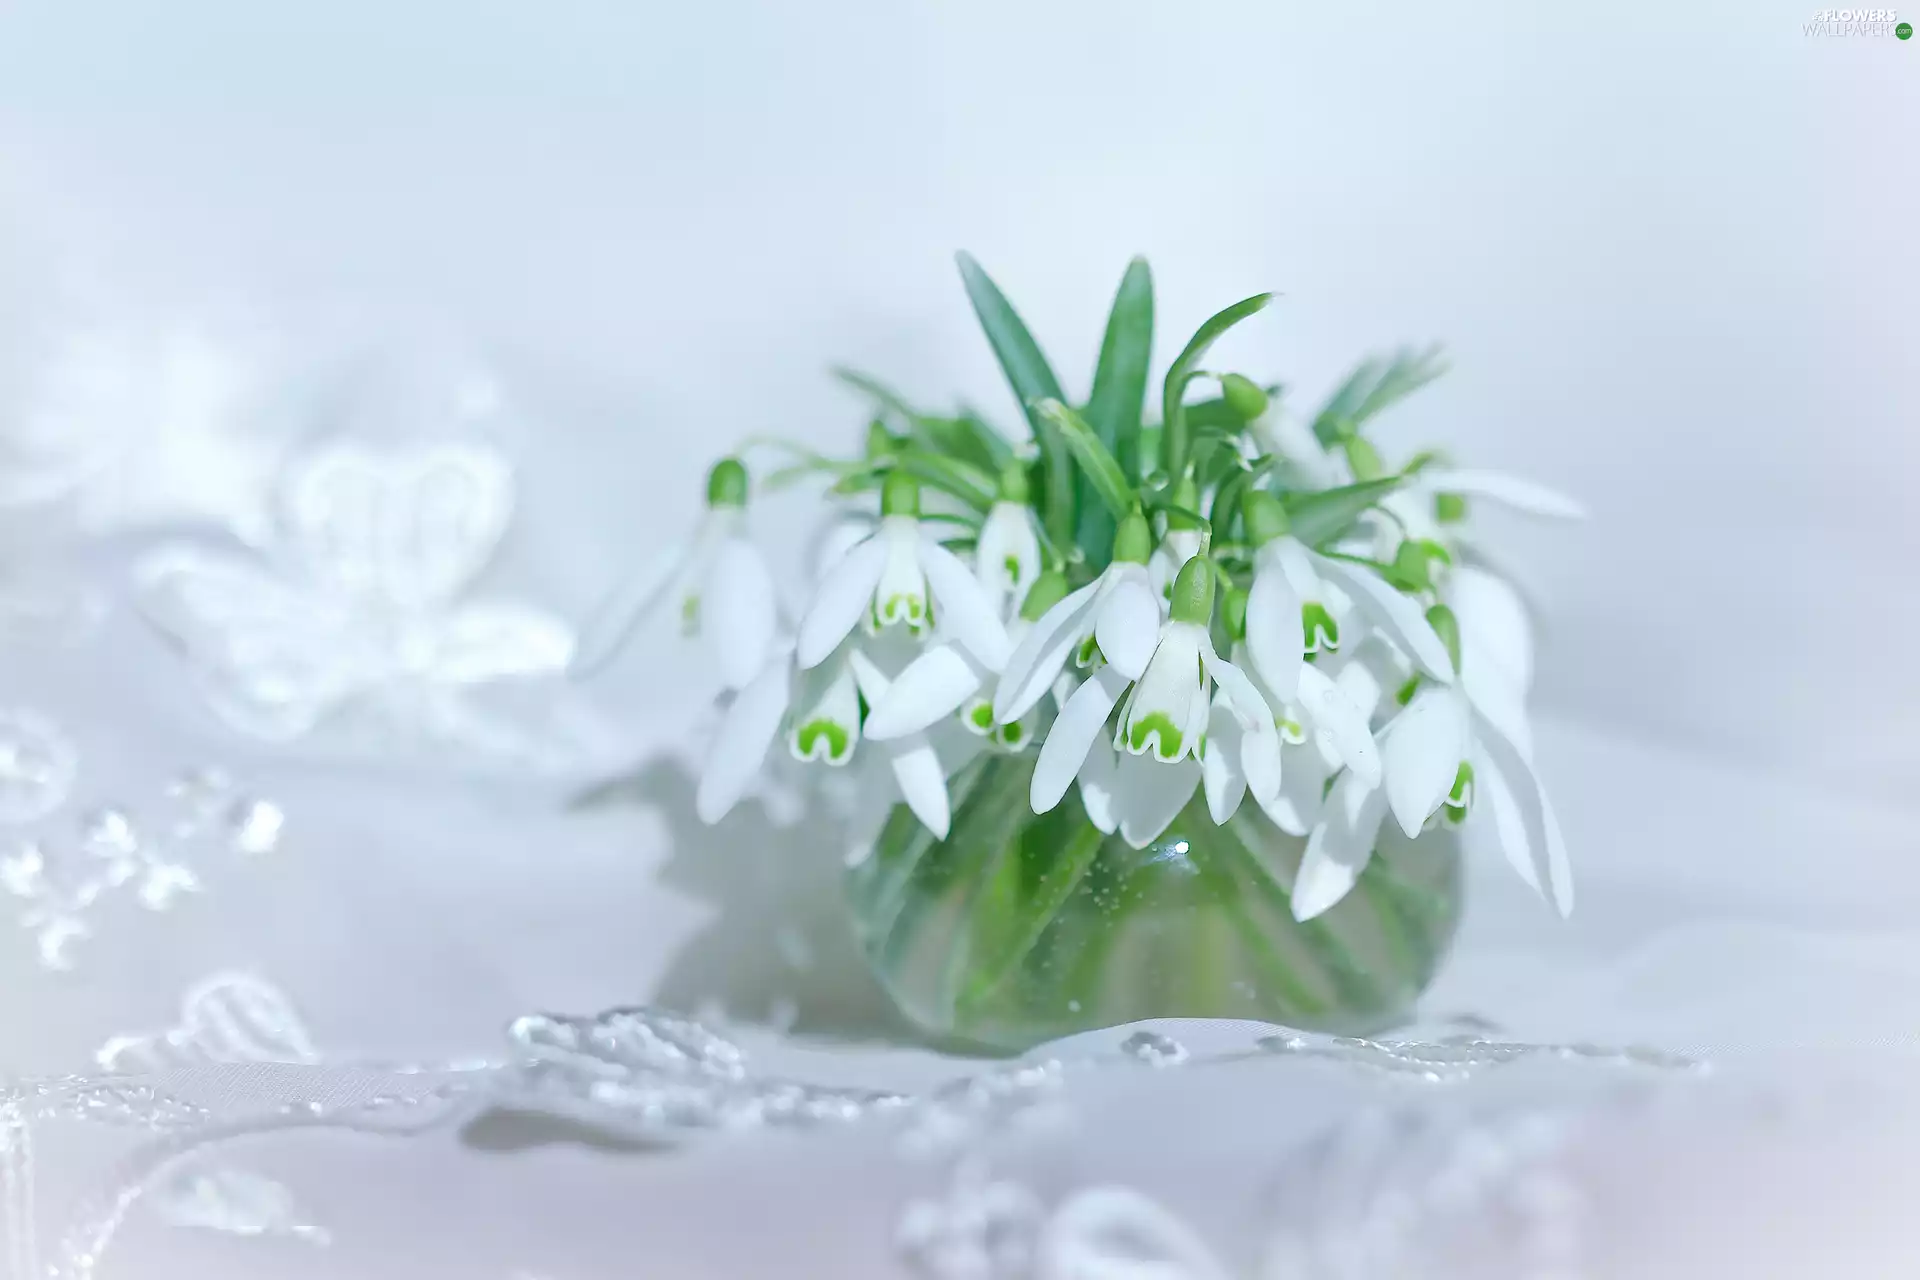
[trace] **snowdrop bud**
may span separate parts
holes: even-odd
[[[881,516],[899,516],[918,517],[920,513],[920,489],[918,481],[903,471],[895,469],[888,472],[883,483],[881,495]]]
[[[1221,376],[1219,380],[1222,394],[1229,408],[1244,421],[1252,422],[1264,415],[1269,406],[1269,397],[1263,389],[1249,379],[1239,374],[1230,373]]]
[[[1006,463],[999,475],[996,498],[1000,501],[1026,505],[1030,500],[1030,481],[1026,464],[1016,458]]]
[[[1256,548],[1290,532],[1290,520],[1284,507],[1275,495],[1264,490],[1250,490],[1242,496],[1242,514],[1248,540]]]
[[[737,458],[727,457],[714,464],[709,473],[707,484],[707,504],[709,508],[744,508],[747,503],[749,488],[749,475],[743,464]]]
[[[1454,669],[1457,673],[1460,666],[1460,635],[1457,620],[1452,610],[1445,605],[1434,605],[1426,611],[1426,619],[1445,646]]]
[[[1021,607],[1020,617],[1029,622],[1037,621],[1050,609],[1068,594],[1068,583],[1064,574],[1057,570],[1049,570],[1042,573],[1029,589]]]
[[[1223,620],[1230,641],[1237,642],[1245,638],[1246,631],[1246,618],[1249,599],[1249,592],[1239,587],[1230,587],[1224,594],[1222,605]]]
[[[1428,558],[1416,542],[1405,539],[1398,547],[1393,562],[1393,576],[1399,580],[1397,584],[1408,590],[1427,591],[1433,589]]]
[[[1210,623],[1213,610],[1214,592],[1213,573],[1210,563],[1202,556],[1195,556],[1182,567],[1173,585],[1171,593],[1170,616],[1172,621],[1192,623],[1205,627]]]
[[[1363,482],[1380,478],[1384,472],[1384,466],[1377,452],[1370,443],[1360,436],[1349,436],[1344,442],[1344,448],[1349,467],[1356,481]]]
[[[1115,534],[1111,559],[1114,563],[1129,563],[1146,564],[1150,558],[1153,538],[1145,518],[1137,508],[1128,514],[1121,522]]]

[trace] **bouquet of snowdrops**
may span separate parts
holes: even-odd
[[[1388,816],[1409,836],[1475,815],[1517,870],[1565,912],[1572,894],[1560,830],[1533,766],[1524,702],[1533,641],[1516,593],[1471,561],[1470,504],[1486,500],[1545,515],[1577,515],[1572,502],[1514,477],[1456,469],[1431,452],[1391,465],[1365,434],[1378,414],[1440,374],[1434,352],[1407,352],[1361,364],[1315,413],[1295,414],[1282,387],[1206,366],[1217,338],[1270,303],[1259,293],[1213,314],[1181,348],[1158,383],[1157,422],[1147,416],[1155,298],[1146,261],[1131,262],[1117,291],[1088,393],[1070,396],[1009,301],[970,256],[959,256],[966,290],[1030,433],[1009,436],[976,411],[926,412],[866,375],[839,371],[874,407],[861,453],[838,459],[788,445],[764,486],[819,480],[836,526],[807,607],[783,629],[771,576],[746,528],[754,478],[742,457],[722,458],[708,475],[706,519],[667,574],[623,595],[585,647],[590,662],[670,589],[733,693],[698,783],[698,813],[712,823],[739,801],[777,741],[797,759],[837,767],[868,757],[885,762],[904,805],[934,842],[956,838],[953,778],[986,758],[1023,757],[1024,799],[1037,816],[1075,792],[1085,824],[1136,849],[1154,845],[1188,806],[1225,825],[1250,804],[1279,831],[1306,839],[1288,894],[1294,918],[1307,921],[1338,904],[1367,866]]]

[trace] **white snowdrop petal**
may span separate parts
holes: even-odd
[[[1057,805],[1083,764],[1127,682],[1118,673],[1104,667],[1091,676],[1070,697],[1044,739],[1029,789],[1033,812],[1045,813]]]
[[[704,823],[714,824],[736,804],[762,766],[788,707],[792,676],[790,655],[779,651],[765,665],[761,673],[738,693],[723,716],[718,732],[708,752],[695,797],[696,813]]]
[[[1315,557],[1316,568],[1330,581],[1345,590],[1356,607],[1367,616],[1368,621],[1396,645],[1406,652],[1427,675],[1444,683],[1452,681],[1453,667],[1447,648],[1428,621],[1421,603],[1392,586],[1372,570],[1323,557]]]
[[[1367,718],[1335,683],[1313,666],[1303,668],[1299,691],[1299,703],[1318,739],[1329,747],[1334,757],[1356,775],[1362,786],[1378,786],[1382,777],[1382,764]]]
[[[1471,667],[1507,678],[1523,695],[1531,686],[1533,675],[1533,625],[1526,606],[1518,591],[1501,577],[1473,564],[1460,564],[1447,573],[1443,595],[1459,623],[1464,668]]]
[[[1091,611],[1100,585],[1096,582],[1073,592],[1049,609],[1026,633],[1004,667],[994,695],[994,715],[997,722],[1006,723],[1023,717],[1058,679],[1074,651],[1092,627]]]
[[[933,595],[940,625],[988,669],[996,672],[1004,669],[1011,652],[1006,630],[991,599],[957,556],[933,541],[922,539],[919,548],[920,563]]]
[[[1282,753],[1285,760],[1280,791],[1270,801],[1256,799],[1263,811],[1282,831],[1295,836],[1306,836],[1318,821],[1324,807],[1325,785],[1338,765],[1329,765],[1315,745],[1309,744]]]
[[[1082,765],[1078,777],[1081,800],[1089,819],[1098,830],[1111,836],[1117,829],[1119,820],[1116,794],[1118,757],[1111,746],[1096,732],[1095,740]]]
[[[1211,707],[1207,741],[1202,760],[1202,779],[1210,816],[1216,824],[1223,824],[1237,811],[1245,796],[1248,785],[1239,761],[1245,732],[1238,719],[1225,704],[1224,698],[1216,697]]]
[[[1366,786],[1349,770],[1336,783],[1309,837],[1291,897],[1295,919],[1306,921],[1324,913],[1347,895],[1371,858],[1380,823],[1386,812],[1386,798],[1381,788]]]
[[[599,671],[619,653],[633,632],[689,573],[693,558],[693,545],[685,540],[677,540],[659,548],[619,584],[582,627],[569,672],[576,677],[585,677]]]
[[[1134,848],[1144,848],[1160,837],[1192,796],[1201,779],[1199,763],[1189,758],[1168,764],[1150,757],[1125,755],[1119,760],[1117,784],[1121,836]]]
[[[889,740],[920,732],[952,715],[980,690],[985,679],[983,669],[956,647],[941,644],[923,652],[892,681],[884,695],[869,701],[869,712],[863,731],[868,738],[877,741]]]
[[[1129,679],[1139,679],[1152,655],[1161,628],[1161,612],[1158,599],[1146,583],[1127,575],[1111,583],[1098,606],[1095,623],[1095,638],[1105,659]]]
[[[1571,497],[1540,483],[1501,472],[1473,470],[1427,471],[1421,478],[1422,487],[1430,491],[1454,493],[1471,498],[1483,498],[1509,507],[1524,514],[1565,519],[1584,519],[1587,515],[1585,508]]]
[[[1286,701],[1295,696],[1300,669],[1304,662],[1305,640],[1301,615],[1302,601],[1274,556],[1263,551],[1248,598],[1246,620],[1246,646],[1257,673],[1275,695]]]
[[[758,672],[774,642],[777,625],[776,597],[772,577],[758,549],[744,538],[730,538],[718,545],[702,599],[699,628],[701,639],[715,648],[725,688],[740,688]]]
[[[888,560],[888,541],[876,536],[863,542],[842,556],[821,584],[800,626],[796,652],[797,661],[802,668],[812,668],[826,659],[852,631],[872,605],[875,591]]]
[[[891,755],[890,765],[905,801],[917,818],[939,839],[945,840],[950,831],[950,804],[945,775],[934,748],[922,738],[913,740],[905,749],[898,749]]]
[[[1409,838],[1417,836],[1426,821],[1448,795],[1467,749],[1468,718],[1463,698],[1456,689],[1424,684],[1394,719],[1380,744],[1385,786],[1392,813]]]
[[[1521,846],[1515,849],[1513,840],[1502,838],[1503,851],[1517,864],[1523,859],[1530,869],[1529,881],[1542,890],[1563,916],[1571,912],[1574,894],[1569,861],[1558,821],[1533,766],[1500,729],[1483,715],[1474,714],[1471,728],[1476,786],[1504,787],[1511,796],[1520,823]]]

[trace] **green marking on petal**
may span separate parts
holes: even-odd
[[[1421,677],[1416,674],[1404,683],[1395,694],[1396,703],[1403,707],[1408,705],[1417,692],[1421,684]]]
[[[1302,619],[1306,653],[1310,656],[1323,650],[1334,651],[1339,648],[1340,634],[1338,623],[1323,603],[1311,601],[1302,605]]]
[[[1474,772],[1470,762],[1462,761],[1457,771],[1455,780],[1443,806],[1448,812],[1448,816],[1457,821],[1465,818],[1472,804],[1474,783]]]
[[[680,619],[683,635],[691,637],[698,632],[700,613],[700,597],[696,594],[688,594],[681,602]]]
[[[1283,742],[1292,745],[1302,745],[1308,740],[1304,723],[1290,715],[1284,715],[1275,719],[1276,728]]]
[[[971,730],[982,735],[992,734],[996,729],[991,701],[977,700],[965,708],[962,713],[962,721]]]
[[[1023,748],[1027,740],[1026,730],[1021,722],[1016,721],[997,727],[993,733],[994,740],[1000,745],[1010,750],[1017,751]]]
[[[794,754],[801,760],[823,760],[832,765],[843,765],[851,758],[852,737],[848,727],[830,719],[821,718],[805,722],[796,729],[794,735]]]
[[[1095,636],[1089,635],[1081,644],[1075,654],[1076,667],[1089,668],[1105,665],[1105,660]]]
[[[1439,492],[1434,494],[1434,514],[1437,521],[1443,523],[1458,523],[1467,519],[1469,512],[1468,499],[1462,494]]]
[[[1171,762],[1180,759],[1183,753],[1184,733],[1166,713],[1155,711],[1139,715],[1129,723],[1127,742],[1130,750],[1136,755],[1147,753],[1151,747],[1153,754],[1163,761]]]
[[[881,601],[877,600],[873,615],[876,627],[884,627],[904,622],[914,634],[919,634],[927,625],[929,621],[925,596],[911,593],[896,593]]]
[[[1461,641],[1457,618],[1449,607],[1443,604],[1436,604],[1426,611],[1426,618],[1447,649],[1454,671],[1459,672],[1461,657]]]

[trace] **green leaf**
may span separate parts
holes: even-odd
[[[1219,483],[1209,508],[1215,527],[1216,538],[1224,540],[1240,518],[1240,496],[1248,485],[1259,479],[1277,463],[1274,455],[1263,455],[1250,466],[1239,465]]]
[[[1187,463],[1189,440],[1183,399],[1188,382],[1198,373],[1199,364],[1215,341],[1234,325],[1263,309],[1273,297],[1272,293],[1262,293],[1236,303],[1215,314],[1202,324],[1169,369],[1164,382],[1162,416],[1165,439],[1165,462],[1168,475],[1177,476]]]
[[[898,393],[871,376],[844,366],[833,366],[830,371],[832,376],[865,395],[881,408],[905,422],[910,422],[920,416],[918,411],[906,402]]]
[[[1164,463],[1164,429],[1159,423],[1142,427],[1140,435],[1140,475],[1143,489],[1151,482],[1157,481],[1164,482],[1166,475]]]
[[[1038,416],[1033,405],[1042,399],[1065,400],[1060,385],[1041,350],[1010,303],[974,259],[963,251],[956,258],[971,304],[1019,404],[1027,416],[1040,447],[1044,474],[1041,505],[1042,519],[1058,544],[1069,541],[1074,527],[1073,480],[1067,446],[1055,428]]]
[[[1139,438],[1150,365],[1154,315],[1154,294],[1150,268],[1144,258],[1134,257],[1126,269],[1111,308],[1085,412],[1088,423],[1131,481],[1140,478]],[[1105,567],[1116,523],[1108,510],[1090,500],[1094,495],[1091,479],[1083,476],[1078,496],[1080,513],[1076,539],[1095,567]]]
[[[912,421],[912,436],[930,451],[951,457],[977,468],[989,475],[997,475],[1003,463],[1012,456],[1011,446],[977,418],[963,415],[954,417],[922,416]]]
[[[1116,522],[1134,508],[1138,499],[1121,466],[1088,423],[1070,408],[1055,399],[1041,400],[1036,407],[1037,414],[1060,433],[1080,466],[1081,473]]]
[[[896,456],[895,465],[928,486],[951,495],[978,511],[985,512],[993,502],[997,486],[995,477],[959,459],[915,449],[909,449]]]
[[[1404,478],[1398,475],[1326,490],[1286,495],[1284,501],[1294,536],[1311,546],[1317,546],[1335,539],[1346,531],[1361,514],[1404,483]]]
[[[1355,432],[1371,418],[1440,377],[1447,369],[1438,346],[1422,350],[1402,349],[1389,358],[1372,357],[1362,362],[1330,397],[1313,422],[1313,432],[1323,445],[1332,445],[1343,436]]]

